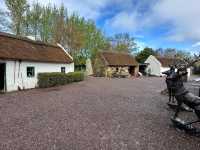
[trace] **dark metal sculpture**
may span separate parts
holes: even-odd
[[[184,86],[183,81],[183,76],[187,75],[187,72],[182,71],[187,69],[184,68],[187,68],[199,60],[196,60],[192,62],[187,64],[188,65],[178,65],[177,68],[177,72],[173,72],[168,76],[171,78],[169,78],[171,82],[170,81],[170,86],[169,88],[173,87],[173,91],[178,105],[175,114],[171,120],[175,126],[176,127],[187,132],[187,133],[194,134],[200,134],[200,130],[196,128],[195,128],[191,125],[198,122],[200,122],[200,97],[196,96],[188,91]],[[178,118],[178,115],[181,109],[181,105],[184,104],[190,108],[192,108],[199,119],[196,121],[186,123]]]
[[[166,83],[169,97],[169,102],[167,103],[169,107],[173,109],[177,109],[177,103],[175,97],[175,90],[176,86],[175,88],[176,85],[174,83],[173,78],[176,73],[175,70],[176,70],[175,66],[170,66],[170,70],[163,72],[163,74],[167,75],[166,79]],[[191,112],[192,110],[188,107],[184,105],[183,106],[182,104],[180,109],[183,111],[186,111]],[[186,68],[185,70],[180,71],[182,72],[186,72]]]
[[[173,79],[175,88],[175,97],[177,101],[178,104],[177,109],[173,118],[171,119],[173,123],[175,126],[176,127],[182,130],[184,130],[188,133],[193,134],[200,134],[199,129],[193,127],[192,124],[199,122],[200,122],[200,97],[198,97],[191,93],[187,90],[185,88],[183,84],[181,77],[186,74],[181,74],[179,71],[179,69],[175,75],[174,75],[172,79]],[[184,104],[193,109],[195,113],[199,119],[196,121],[186,123],[182,121],[178,118],[178,115],[181,109],[181,105]]]
[[[163,74],[167,75],[166,79],[166,83],[169,97],[169,101],[168,104],[173,103],[175,103],[175,95],[174,91],[173,82],[171,79],[173,75],[174,73],[175,75],[175,67],[174,66],[170,66],[170,70],[163,72]]]

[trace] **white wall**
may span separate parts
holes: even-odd
[[[162,67],[162,64],[155,58],[157,57],[150,55],[152,56],[149,56],[145,62],[146,63],[148,63],[149,64],[146,70],[147,74],[148,73],[148,69],[152,70],[151,71],[150,75],[151,74],[152,75],[159,76],[163,76],[162,72],[168,71],[170,68],[171,67]],[[189,68],[187,69],[188,75],[189,78],[191,74],[191,69]]]
[[[187,68],[188,76],[189,78],[191,75],[191,68]]]
[[[18,86],[21,89],[29,89],[37,87],[37,81],[38,81],[37,77],[38,73],[53,72],[61,72],[61,67],[65,67],[65,69],[66,73],[70,72],[74,72],[74,63],[68,64],[61,64],[51,63],[33,62],[28,62],[22,61],[21,63],[18,61],[5,61],[6,65],[6,81],[7,91],[14,91],[18,90]],[[34,67],[35,69],[35,76],[30,78],[31,77],[27,77],[27,67]]]
[[[150,75],[161,76],[162,75],[161,72],[161,64],[155,57],[151,55],[152,56],[149,56],[145,62],[146,63],[148,63],[149,64],[147,68],[146,67],[146,72],[149,73],[148,70],[150,70]]]

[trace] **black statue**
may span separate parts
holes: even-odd
[[[176,73],[175,70],[176,70],[175,66],[170,66],[170,70],[163,72],[163,74],[167,75],[166,79],[166,83],[169,95],[169,102],[167,103],[169,107],[173,109],[177,109],[177,103],[175,97],[175,86],[176,86],[173,80],[173,76],[174,77]],[[181,108],[179,108],[183,111],[187,111],[190,112],[193,110],[191,109],[185,105],[181,105]],[[179,67],[179,72],[185,73],[184,76],[187,76],[186,71],[186,69],[182,68],[184,69],[180,69]],[[181,79],[183,79],[182,77]]]
[[[177,101],[178,105],[177,109],[173,118],[171,119],[175,126],[180,129],[184,130],[188,133],[193,134],[200,134],[200,130],[191,126],[193,125],[191,124],[195,123],[200,122],[200,97],[196,96],[188,91],[184,86],[182,79],[182,75],[183,76],[187,73],[180,73],[179,69],[173,76],[172,79],[174,83],[175,89],[174,88],[175,96],[175,97]],[[195,113],[198,118],[198,120],[196,121],[186,123],[178,118],[178,115],[181,109],[181,105],[184,104],[193,109]]]
[[[175,126],[176,127],[187,132],[188,133],[195,135],[200,135],[200,129],[198,129],[192,126],[192,124],[199,122],[200,122],[200,97],[196,96],[188,91],[184,86],[183,81],[183,77],[187,75],[187,73],[186,68],[190,66],[199,60],[200,59],[198,59],[189,64],[177,66],[177,71],[176,73],[174,68],[172,68],[167,72],[163,73],[168,75],[167,76],[166,82],[168,86],[168,88],[172,88],[173,86],[173,93],[176,99],[177,103],[176,111],[175,114],[171,120]],[[194,110],[195,113],[198,118],[198,119],[199,120],[186,123],[178,118],[178,115],[182,107],[182,104],[184,104],[190,108]]]
[[[174,66],[170,66],[170,70],[163,72],[163,74],[167,75],[166,79],[166,83],[169,97],[169,101],[168,104],[172,103],[170,102],[175,103],[175,97],[174,99],[175,96],[173,84],[173,81],[171,79],[172,77],[175,73],[175,67]]]
[[[180,73],[179,68],[178,71],[172,76],[172,80],[174,85],[173,85],[174,87],[175,97],[177,101],[178,105],[179,106],[181,106],[182,103],[186,104],[188,106],[193,109],[194,109],[196,114],[199,114],[198,117],[200,118],[200,106],[199,109],[199,113],[198,111],[198,107],[196,106],[200,105],[200,97],[196,96],[188,91],[184,86],[182,79],[182,76],[186,75],[187,73],[188,72],[184,73]],[[177,111],[176,112],[174,117],[177,117],[179,112],[179,108],[181,107],[178,107]]]
[[[182,78],[184,76],[188,73],[186,72],[181,72],[182,69],[179,68],[177,72],[174,73],[171,77],[171,79],[173,82],[174,91],[175,97],[177,101],[178,106],[177,107],[175,114],[171,120],[175,126],[176,127],[187,132],[188,133],[195,135],[200,135],[200,129],[198,129],[192,126],[192,124],[199,122],[200,122],[200,97],[196,96],[188,91],[184,86]],[[178,118],[178,115],[181,109],[181,105],[184,104],[190,108],[194,110],[194,112],[198,118],[198,119],[199,120],[186,123]]]

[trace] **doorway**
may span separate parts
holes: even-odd
[[[135,66],[130,66],[129,68],[129,72],[131,76],[135,76]]]
[[[0,63],[0,91],[4,91],[5,89],[5,73],[6,67],[5,63]]]

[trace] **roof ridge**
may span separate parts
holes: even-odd
[[[0,32],[0,36],[3,36],[8,38],[12,38],[17,40],[21,40],[27,42],[29,42],[33,44],[42,45],[52,47],[56,47],[56,48],[59,46],[51,44],[40,41],[35,41],[30,39],[26,37],[21,36],[19,37],[16,36],[16,35],[4,32]]]
[[[62,63],[66,63],[68,64],[73,62],[73,59],[63,51],[61,47],[57,46],[48,45],[44,43],[40,42],[36,42],[25,38],[17,38],[11,34],[1,33],[0,31],[0,59],[11,60],[20,60],[29,61],[48,62]]]
[[[154,57],[158,58],[171,59],[179,59],[177,58],[166,56],[156,56]]]
[[[134,55],[124,52],[120,52],[112,50],[108,50],[110,51],[102,51],[99,53],[110,53],[119,54],[123,54],[132,56]]]

